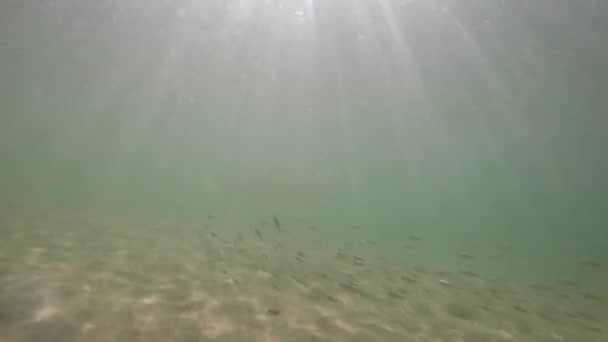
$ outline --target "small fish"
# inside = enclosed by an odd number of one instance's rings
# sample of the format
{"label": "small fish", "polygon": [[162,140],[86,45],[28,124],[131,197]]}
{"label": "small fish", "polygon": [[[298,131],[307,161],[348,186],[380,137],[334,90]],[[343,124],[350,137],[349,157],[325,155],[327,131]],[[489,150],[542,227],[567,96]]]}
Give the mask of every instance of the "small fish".
{"label": "small fish", "polygon": [[209,215],[206,217],[210,220],[214,220],[215,218],[215,216],[213,215]]}
{"label": "small fish", "polygon": [[302,259],[304,256],[305,255],[301,252],[298,252],[296,253],[298,257],[299,255]]}
{"label": "small fish", "polygon": [[280,314],[280,310],[278,309],[271,308],[267,310],[267,314],[271,316],[276,316]]}
{"label": "small fish", "polygon": [[277,279],[279,278],[278,275],[262,267],[260,267],[259,270],[263,272],[268,274],[274,278]]}
{"label": "small fish", "polygon": [[319,230],[318,229],[318,227],[314,226],[309,226],[308,228],[313,231]]}
{"label": "small fish", "polygon": [[259,229],[255,229],[255,231],[256,235],[260,238],[258,239],[263,239],[263,236]]}
{"label": "small fish", "polygon": [[604,331],[601,327],[597,326],[578,320],[574,320],[578,326],[594,333],[600,334],[604,332]]}
{"label": "small fish", "polygon": [[279,220],[277,216],[273,216],[273,222],[276,228],[280,231],[285,231],[282,227]]}
{"label": "small fish", "polygon": [[343,289],[349,292],[358,294],[359,295],[365,298],[370,299],[374,299],[371,295],[360,289],[358,287],[351,283],[346,282],[342,282],[337,284]]}
{"label": "small fish", "polygon": [[598,318],[595,316],[589,313],[582,311],[571,311],[566,313],[568,314],[568,315],[575,318],[579,318],[584,319],[590,321],[598,321]]}
{"label": "small fish", "polygon": [[295,259],[299,262],[302,263],[304,262],[303,258],[299,255],[296,255]]}
{"label": "small fish", "polygon": [[586,259],[581,262],[581,263],[583,266],[591,268],[597,268],[601,265],[599,261],[592,259]]}
{"label": "small fish", "polygon": [[357,261],[363,262],[366,260],[362,257],[357,255],[355,255],[354,254],[353,259]]}
{"label": "small fish", "polygon": [[439,282],[442,286],[449,287],[453,286],[452,285],[452,284],[449,280],[441,279],[440,278]]}
{"label": "small fish", "polygon": [[390,291],[388,291],[387,294],[389,296],[397,299],[401,299],[402,300],[407,298],[405,296],[400,294],[396,292]]}
{"label": "small fish", "polygon": [[402,279],[407,282],[411,283],[415,283],[419,282],[415,279],[407,275],[401,275],[401,279]]}
{"label": "small fish", "polygon": [[423,239],[419,236],[415,235],[412,235],[408,236],[408,239],[412,241],[420,241]]}
{"label": "small fish", "polygon": [[333,302],[339,302],[341,301],[337,298],[331,295],[327,295],[327,299]]}
{"label": "small fish", "polygon": [[525,308],[519,305],[515,304],[512,305],[512,306],[515,310],[520,312],[522,313],[526,313],[526,314],[530,312]]}
{"label": "small fish", "polygon": [[502,250],[511,250],[512,248],[512,247],[511,243],[507,242],[502,242],[500,243],[499,244],[499,248]]}
{"label": "small fish", "polygon": [[576,288],[580,287],[580,282],[572,278],[568,277],[564,277],[559,279],[559,282],[564,285],[567,286]]}
{"label": "small fish", "polygon": [[349,282],[339,282],[338,285],[344,289],[351,291],[358,292],[359,292],[359,289],[353,284]]}
{"label": "small fish", "polygon": [[300,278],[293,275],[289,275],[289,277],[301,285],[307,288],[310,288],[310,284],[307,283],[307,282]]}
{"label": "small fish", "polygon": [[467,270],[461,270],[460,273],[467,276],[472,277],[479,277],[479,274],[475,272]]}
{"label": "small fish", "polygon": [[351,228],[356,229],[361,229],[361,226],[357,224],[353,224],[352,223]]}
{"label": "small fish", "polygon": [[584,297],[583,298],[600,302],[603,301],[603,298],[598,295],[591,293],[587,292],[583,292],[580,294]]}
{"label": "small fish", "polygon": [[464,259],[472,260],[476,258],[470,254],[462,252],[461,252],[457,254],[459,255],[458,256]]}
{"label": "small fish", "polygon": [[529,285],[530,288],[535,290],[542,291],[549,291],[552,289],[549,286],[541,283],[533,283]]}
{"label": "small fish", "polygon": [[345,252],[339,249],[336,252],[336,257],[339,259],[346,259],[348,256]]}

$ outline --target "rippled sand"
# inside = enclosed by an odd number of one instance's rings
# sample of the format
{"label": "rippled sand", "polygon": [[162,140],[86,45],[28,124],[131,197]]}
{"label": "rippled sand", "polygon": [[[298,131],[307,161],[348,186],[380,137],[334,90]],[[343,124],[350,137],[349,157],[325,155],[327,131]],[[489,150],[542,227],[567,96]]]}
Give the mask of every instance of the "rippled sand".
{"label": "rippled sand", "polygon": [[550,290],[505,284],[473,273],[446,273],[347,250],[309,245],[293,233],[276,231],[271,223],[257,223],[261,237],[251,228],[230,227],[213,217],[199,224],[145,222],[87,212],[58,212],[44,215],[3,215],[1,219],[0,264],[0,341],[379,341],[608,341],[608,312],[604,298],[599,296],[584,296],[567,286]]}

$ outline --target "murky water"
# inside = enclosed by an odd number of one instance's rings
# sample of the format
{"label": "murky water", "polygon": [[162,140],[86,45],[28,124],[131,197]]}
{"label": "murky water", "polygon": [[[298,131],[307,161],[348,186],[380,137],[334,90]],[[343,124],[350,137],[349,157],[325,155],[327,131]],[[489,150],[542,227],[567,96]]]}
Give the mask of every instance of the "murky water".
{"label": "murky water", "polygon": [[11,0],[0,2],[0,341],[607,341],[608,159],[605,155],[608,97],[606,3],[599,1],[379,1],[306,0],[290,1],[98,1],[94,2]]}

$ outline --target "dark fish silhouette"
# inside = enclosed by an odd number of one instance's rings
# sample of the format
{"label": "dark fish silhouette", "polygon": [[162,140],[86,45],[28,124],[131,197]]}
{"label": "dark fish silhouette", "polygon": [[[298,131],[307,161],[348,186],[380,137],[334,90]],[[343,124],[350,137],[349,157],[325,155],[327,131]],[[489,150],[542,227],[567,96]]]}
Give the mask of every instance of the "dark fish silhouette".
{"label": "dark fish silhouette", "polygon": [[467,259],[472,260],[476,258],[470,254],[464,252],[460,252],[459,254],[458,252],[458,256],[464,259]]}
{"label": "dark fish silhouette", "polygon": [[600,262],[596,260],[592,259],[586,259],[581,262],[581,263],[583,266],[591,268],[596,268],[600,267]]}
{"label": "dark fish silhouette", "polygon": [[282,227],[278,218],[276,217],[278,216],[273,216],[273,222],[276,228],[280,231],[285,231]]}

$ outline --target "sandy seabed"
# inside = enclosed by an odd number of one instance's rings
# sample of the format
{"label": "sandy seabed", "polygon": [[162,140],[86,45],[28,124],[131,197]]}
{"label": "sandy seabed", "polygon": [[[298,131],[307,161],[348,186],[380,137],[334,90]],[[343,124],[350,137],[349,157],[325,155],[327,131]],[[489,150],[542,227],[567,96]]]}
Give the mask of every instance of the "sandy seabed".
{"label": "sandy seabed", "polygon": [[416,341],[420,342],[443,341],[483,342],[490,341],[608,341],[608,311],[604,297],[577,292],[574,284],[548,289],[510,284],[470,272],[443,272],[353,251],[309,244],[289,232],[276,230],[271,218],[246,229],[222,225],[220,219],[211,217],[201,224],[182,224],[111,217],[89,212],[54,212],[41,215],[2,215],[0,221],[0,341],[353,341]]}

